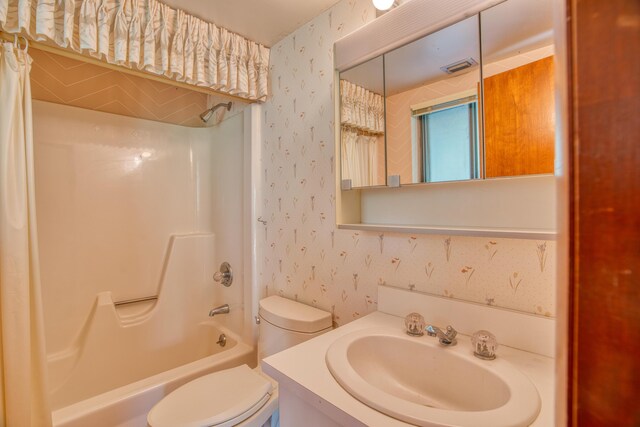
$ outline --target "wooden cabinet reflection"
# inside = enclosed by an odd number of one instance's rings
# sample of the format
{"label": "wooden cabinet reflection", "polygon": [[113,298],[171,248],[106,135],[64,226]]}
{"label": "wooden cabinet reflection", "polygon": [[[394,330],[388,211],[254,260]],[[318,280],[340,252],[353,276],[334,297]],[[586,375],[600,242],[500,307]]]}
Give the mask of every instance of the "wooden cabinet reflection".
{"label": "wooden cabinet reflection", "polygon": [[554,173],[554,138],[555,134],[554,83],[553,56],[533,62],[484,79],[485,144],[486,178],[510,176]]}

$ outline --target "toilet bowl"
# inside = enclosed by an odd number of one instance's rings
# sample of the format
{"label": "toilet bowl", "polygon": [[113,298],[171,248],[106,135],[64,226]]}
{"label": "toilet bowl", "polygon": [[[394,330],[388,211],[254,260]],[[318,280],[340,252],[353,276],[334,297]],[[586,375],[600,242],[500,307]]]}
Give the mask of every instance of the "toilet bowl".
{"label": "toilet bowl", "polygon": [[[260,427],[267,423],[278,408],[278,391],[276,382],[261,372],[260,367],[252,369],[244,365],[203,376],[183,385],[166,396],[152,408],[147,417],[149,427],[225,427],[229,426]],[[278,296],[271,296],[260,301],[259,310],[258,366],[261,359],[331,330],[332,322],[330,313]]]}

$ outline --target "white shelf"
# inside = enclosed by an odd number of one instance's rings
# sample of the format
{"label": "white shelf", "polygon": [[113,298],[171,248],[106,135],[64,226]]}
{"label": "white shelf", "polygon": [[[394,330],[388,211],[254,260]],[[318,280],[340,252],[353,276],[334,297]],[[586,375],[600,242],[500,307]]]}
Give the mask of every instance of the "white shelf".
{"label": "white shelf", "polygon": [[362,224],[355,223],[351,224],[337,224],[338,229],[344,229],[370,231],[376,231],[400,233],[425,234],[451,235],[468,236],[482,236],[504,238],[528,239],[547,240],[555,240],[557,237],[557,232],[553,230],[537,229],[490,228],[472,227],[432,226],[420,225],[403,225],[381,224]]}

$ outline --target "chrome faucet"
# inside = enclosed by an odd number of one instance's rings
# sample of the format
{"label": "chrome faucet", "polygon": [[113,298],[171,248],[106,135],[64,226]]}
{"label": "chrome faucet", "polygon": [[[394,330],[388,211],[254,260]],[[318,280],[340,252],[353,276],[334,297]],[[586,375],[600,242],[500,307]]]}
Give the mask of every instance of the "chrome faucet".
{"label": "chrome faucet", "polygon": [[456,340],[457,331],[453,327],[449,325],[446,328],[446,332],[444,332],[439,328],[430,324],[426,329],[426,331],[429,336],[438,337],[440,343],[446,346],[455,345],[457,341]]}
{"label": "chrome faucet", "polygon": [[209,316],[212,317],[218,314],[226,314],[230,312],[230,308],[228,304],[224,304],[224,305],[214,308],[209,312]]}

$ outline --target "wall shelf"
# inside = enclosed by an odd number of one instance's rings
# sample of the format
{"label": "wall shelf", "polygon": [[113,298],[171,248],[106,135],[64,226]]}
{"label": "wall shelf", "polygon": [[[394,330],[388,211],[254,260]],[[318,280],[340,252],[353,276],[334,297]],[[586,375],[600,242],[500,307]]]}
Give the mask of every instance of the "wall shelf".
{"label": "wall shelf", "polygon": [[475,227],[458,227],[436,226],[406,225],[376,224],[359,224],[338,224],[338,229],[369,231],[422,234],[468,236],[506,238],[544,240],[555,240],[557,237],[557,232],[552,230],[538,229],[487,228]]}
{"label": "wall shelf", "polygon": [[367,189],[344,191],[338,190],[337,228],[378,232],[470,236],[522,239],[556,240],[555,213],[555,176],[538,176],[404,186],[399,188]]}

